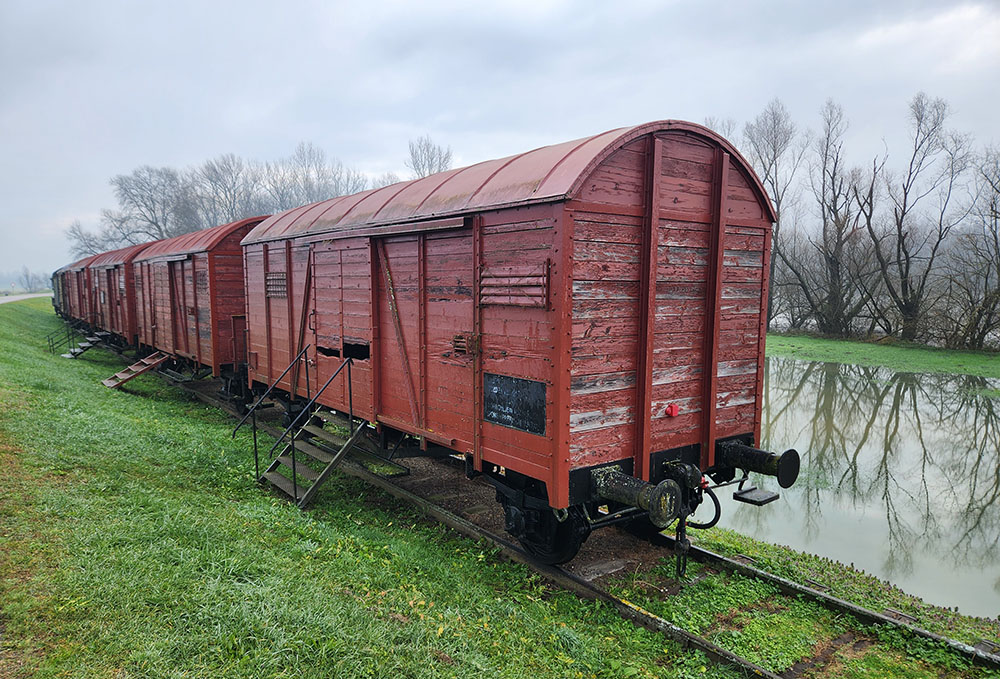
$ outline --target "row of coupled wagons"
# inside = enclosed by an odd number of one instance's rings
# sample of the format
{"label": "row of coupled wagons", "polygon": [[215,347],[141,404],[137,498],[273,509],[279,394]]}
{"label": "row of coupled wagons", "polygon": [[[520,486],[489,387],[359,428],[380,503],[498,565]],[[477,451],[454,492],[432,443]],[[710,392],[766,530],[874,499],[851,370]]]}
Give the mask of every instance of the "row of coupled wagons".
{"label": "row of coupled wagons", "polygon": [[[355,444],[362,438],[386,453],[405,447],[413,454],[463,457],[469,477],[481,476],[495,486],[508,531],[540,561],[559,564],[573,558],[592,529],[617,523],[661,529],[675,522],[682,547],[687,527],[713,526],[721,512],[716,488],[735,485],[734,499],[761,506],[778,495],[750,484],[749,471],[776,476],[780,487],[789,487],[798,475],[798,454],[759,450],[772,205],[756,175],[730,143],[705,127],[680,121],[662,121],[621,129],[298,208],[88,257],[54,272],[56,312],[159,366],[225,380],[225,391],[252,404],[268,391],[298,421],[299,463],[281,453],[262,477],[301,504],[340,457],[316,436],[319,412],[344,416]],[[715,513],[703,524],[687,518],[708,497]],[[105,382],[114,387],[132,373]]]}

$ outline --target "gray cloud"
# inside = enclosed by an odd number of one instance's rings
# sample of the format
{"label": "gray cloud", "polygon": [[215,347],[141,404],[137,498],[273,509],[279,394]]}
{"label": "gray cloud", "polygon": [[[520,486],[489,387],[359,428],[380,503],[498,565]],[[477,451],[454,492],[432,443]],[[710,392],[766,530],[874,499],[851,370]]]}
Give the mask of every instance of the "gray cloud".
{"label": "gray cloud", "polygon": [[949,99],[956,112],[953,123],[984,142],[995,138],[996,82],[1000,81],[1000,11],[995,4],[740,2],[607,2],[419,3],[394,2],[56,3],[16,1],[0,3],[0,183],[4,208],[0,216],[0,271],[26,265],[39,270],[56,268],[70,258],[61,231],[75,218],[95,224],[101,208],[114,205],[107,179],[142,164],[186,166],[227,151],[265,160],[289,153],[300,140],[311,140],[348,164],[375,174],[401,168],[407,140],[425,133],[451,146],[461,165],[651,119],[725,117],[746,121],[775,96],[782,98],[802,126],[811,126],[825,97],[835,97],[851,116],[851,145],[859,159],[901,140],[908,99],[919,90]]}

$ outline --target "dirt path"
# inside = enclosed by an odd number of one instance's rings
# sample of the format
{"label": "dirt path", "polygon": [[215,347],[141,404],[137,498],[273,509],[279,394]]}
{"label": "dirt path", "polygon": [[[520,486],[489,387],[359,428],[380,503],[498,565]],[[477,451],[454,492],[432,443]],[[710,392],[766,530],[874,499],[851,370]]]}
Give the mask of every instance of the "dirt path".
{"label": "dirt path", "polygon": [[20,301],[21,300],[39,297],[52,297],[51,291],[46,293],[41,293],[21,294],[4,296],[0,295],[0,304],[10,302]]}

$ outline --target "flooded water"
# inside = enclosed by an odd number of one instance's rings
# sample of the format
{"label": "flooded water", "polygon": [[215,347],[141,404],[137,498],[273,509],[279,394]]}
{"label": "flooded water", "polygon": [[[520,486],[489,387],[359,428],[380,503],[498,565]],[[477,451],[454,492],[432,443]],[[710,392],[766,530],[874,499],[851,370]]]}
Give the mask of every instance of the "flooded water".
{"label": "flooded water", "polygon": [[957,375],[895,373],[881,368],[768,358],[762,444],[769,450],[797,449],[802,457],[802,472],[794,488],[781,491],[771,478],[760,484],[781,492],[780,500],[760,508],[728,501],[729,492],[723,491],[723,525],[756,537],[851,564],[938,605],[954,607],[969,615],[1000,618],[1000,398],[988,398],[982,391],[1000,387],[1000,381]]}

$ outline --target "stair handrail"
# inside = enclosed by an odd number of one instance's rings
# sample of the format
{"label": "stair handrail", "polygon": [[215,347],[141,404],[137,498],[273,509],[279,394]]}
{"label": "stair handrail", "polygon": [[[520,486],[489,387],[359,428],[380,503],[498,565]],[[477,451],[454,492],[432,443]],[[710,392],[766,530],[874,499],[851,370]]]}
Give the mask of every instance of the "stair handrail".
{"label": "stair handrail", "polygon": [[75,335],[80,334],[68,323],[61,327],[51,332],[46,338],[48,342],[50,353],[55,353],[62,345],[70,343]]}
{"label": "stair handrail", "polygon": [[312,345],[306,344],[282,372],[267,389],[261,397],[255,402],[238,423],[232,433],[232,438],[234,438],[239,430],[254,413],[256,410],[272,391],[291,369],[301,358],[310,347]]}
{"label": "stair handrail", "polygon": [[[321,396],[326,389],[341,372],[346,367],[348,367],[348,375],[350,375],[350,366],[353,362],[354,358],[346,358],[331,376],[302,409],[277,440],[267,454],[269,458],[274,451],[291,431],[297,427],[299,422],[304,415],[310,412],[317,399]],[[353,408],[351,403],[350,424],[350,431],[353,436],[354,431]],[[293,456],[294,454],[294,443],[293,445]],[[350,386],[350,381],[348,378],[348,383]]]}

